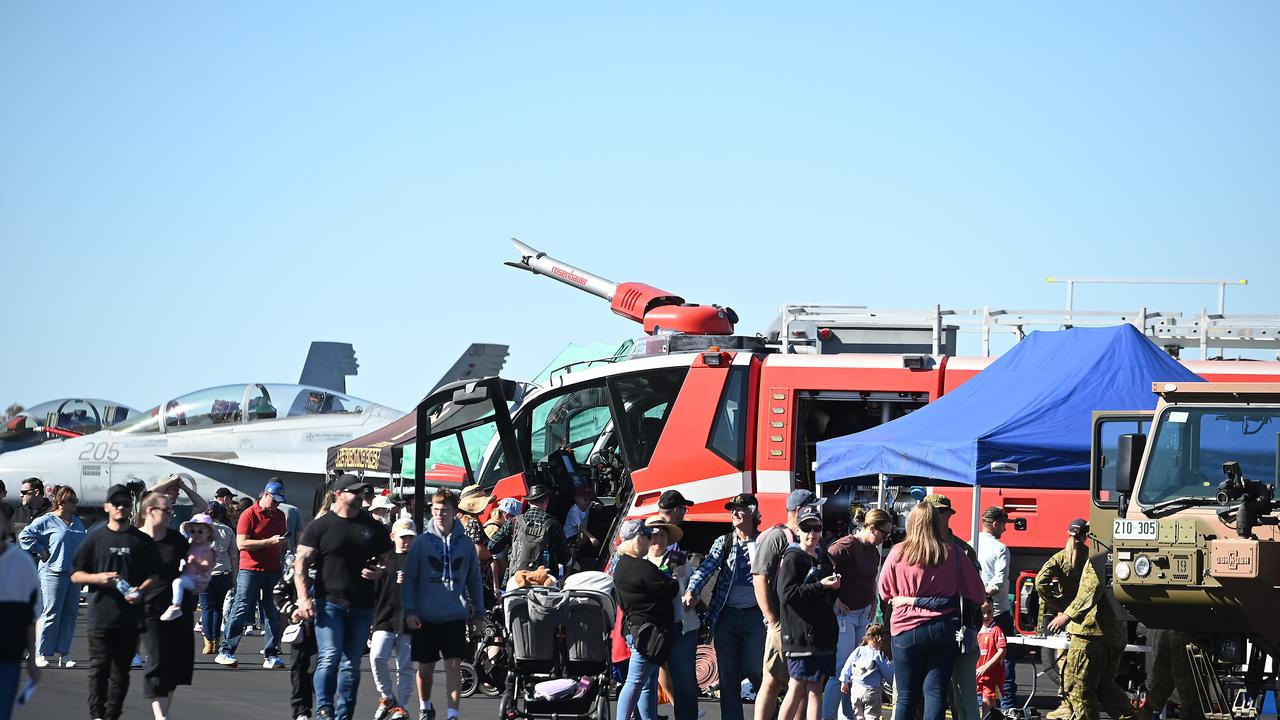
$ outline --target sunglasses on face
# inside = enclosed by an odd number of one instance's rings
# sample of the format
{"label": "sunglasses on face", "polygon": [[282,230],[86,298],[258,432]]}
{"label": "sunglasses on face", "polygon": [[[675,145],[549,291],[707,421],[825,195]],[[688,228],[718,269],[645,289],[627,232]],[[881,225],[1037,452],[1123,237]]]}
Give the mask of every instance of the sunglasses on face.
{"label": "sunglasses on face", "polygon": [[32,495],[36,495],[40,494],[40,491],[32,489],[28,489],[26,490],[20,490],[20,495],[23,496]]}

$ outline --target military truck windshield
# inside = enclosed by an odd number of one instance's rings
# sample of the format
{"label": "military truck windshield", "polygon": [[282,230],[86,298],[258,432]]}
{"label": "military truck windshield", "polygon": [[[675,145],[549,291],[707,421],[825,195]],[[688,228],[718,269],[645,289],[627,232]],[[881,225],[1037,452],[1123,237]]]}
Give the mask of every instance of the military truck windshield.
{"label": "military truck windshield", "polygon": [[1280,447],[1280,408],[1196,408],[1172,406],[1164,411],[1157,422],[1148,464],[1138,492],[1140,504],[1148,505],[1179,497],[1213,497],[1224,478],[1221,464],[1232,461],[1238,462],[1246,479],[1272,483],[1276,477],[1277,452]]}

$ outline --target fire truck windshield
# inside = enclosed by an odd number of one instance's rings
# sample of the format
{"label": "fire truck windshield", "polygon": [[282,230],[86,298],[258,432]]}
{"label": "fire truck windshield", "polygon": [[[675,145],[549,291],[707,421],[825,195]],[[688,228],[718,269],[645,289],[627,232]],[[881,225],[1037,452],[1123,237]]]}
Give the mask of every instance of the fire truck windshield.
{"label": "fire truck windshield", "polygon": [[[527,467],[535,467],[559,449],[569,450],[579,465],[596,465],[608,455],[625,451],[628,467],[633,470],[647,466],[688,371],[688,366],[678,366],[598,379],[553,390],[529,399],[513,419],[517,440]],[[509,464],[498,447],[492,446],[487,454],[479,481],[482,486],[490,486],[509,473]]]}
{"label": "fire truck windshield", "polygon": [[1149,505],[1178,497],[1214,497],[1223,478],[1222,463],[1238,462],[1246,479],[1270,483],[1275,481],[1278,451],[1280,453],[1280,408],[1216,408],[1173,406],[1166,409],[1157,421],[1152,448],[1138,494],[1139,503]]}

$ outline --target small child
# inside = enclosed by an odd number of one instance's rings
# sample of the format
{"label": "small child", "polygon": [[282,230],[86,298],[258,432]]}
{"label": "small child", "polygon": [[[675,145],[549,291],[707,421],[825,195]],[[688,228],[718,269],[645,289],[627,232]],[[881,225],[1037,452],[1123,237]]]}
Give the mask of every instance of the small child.
{"label": "small child", "polygon": [[893,681],[893,665],[884,655],[885,639],[884,625],[877,623],[868,626],[860,646],[850,654],[839,674],[842,711],[844,716],[853,720],[880,720],[883,702],[882,683]]}
{"label": "small child", "polygon": [[983,626],[978,634],[979,657],[977,668],[977,687],[984,718],[989,717],[992,711],[999,706],[1000,692],[1004,682],[1004,673],[1003,662],[1006,650],[1006,638],[1002,630],[993,622],[993,605],[988,599],[982,604]]}
{"label": "small child", "polygon": [[181,525],[181,531],[190,541],[187,558],[179,575],[172,583],[172,604],[160,617],[161,621],[173,621],[183,614],[182,605],[185,592],[203,593],[210,581],[216,560],[216,551],[212,545],[213,533],[213,520],[208,514],[200,513]]}
{"label": "small child", "polygon": [[411,705],[416,675],[412,658],[412,631],[405,627],[401,599],[406,554],[417,535],[414,522],[410,519],[401,519],[394,522],[391,532],[396,552],[384,561],[384,576],[375,582],[375,603],[373,612],[371,649],[369,654],[374,682],[380,696],[379,704],[374,715],[375,720],[404,720],[410,716],[405,708]]}

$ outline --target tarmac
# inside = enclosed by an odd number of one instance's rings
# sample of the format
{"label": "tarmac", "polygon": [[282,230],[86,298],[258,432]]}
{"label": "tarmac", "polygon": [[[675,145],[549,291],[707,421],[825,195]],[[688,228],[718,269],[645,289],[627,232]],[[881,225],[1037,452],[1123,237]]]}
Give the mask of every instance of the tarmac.
{"label": "tarmac", "polygon": [[[198,718],[205,720],[292,720],[289,670],[263,670],[261,650],[264,642],[262,635],[243,637],[237,656],[241,664],[236,670],[214,664],[213,657],[199,654],[200,635],[194,633],[197,651],[193,685],[176,690],[170,713],[171,720]],[[46,668],[30,704],[15,709],[13,719],[89,718],[87,704],[87,642],[81,621],[73,643],[71,657],[79,664],[74,669]],[[149,704],[143,696],[141,669],[133,669],[123,718],[149,720],[153,717]],[[355,720],[371,720],[378,701],[367,657],[363,661]],[[461,718],[498,719],[499,699],[477,694],[461,702]],[[438,719],[444,720],[444,678],[441,665],[437,667],[432,693]],[[1041,709],[1052,708],[1054,689],[1042,683],[1033,705]],[[719,706],[715,700],[703,699],[698,706],[705,714],[701,720],[720,720]],[[413,706],[409,708],[413,720],[417,720],[416,696]],[[1031,666],[1019,665],[1019,673],[1026,672],[1031,673]],[[670,706],[659,708],[660,713],[670,716]],[[288,655],[282,655],[287,665],[293,659]],[[892,717],[890,708],[886,707],[886,717]],[[27,683],[24,671],[21,684]],[[747,718],[752,706],[747,704]]]}

